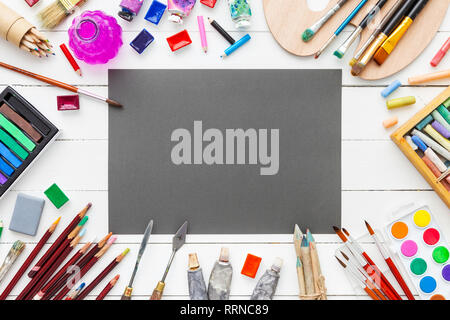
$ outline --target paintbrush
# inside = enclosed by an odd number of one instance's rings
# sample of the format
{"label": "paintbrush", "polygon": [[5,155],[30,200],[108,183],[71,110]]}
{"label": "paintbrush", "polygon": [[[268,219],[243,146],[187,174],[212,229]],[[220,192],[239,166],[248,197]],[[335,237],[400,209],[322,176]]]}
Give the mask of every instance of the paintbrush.
{"label": "paintbrush", "polygon": [[382,300],[388,300],[385,296],[369,278],[370,278],[361,266],[356,265],[344,252],[340,251],[341,254],[343,258],[347,261],[349,269],[359,276],[362,281]]}
{"label": "paintbrush", "polygon": [[294,231],[293,240],[297,258],[296,265],[299,289],[299,294],[300,298],[303,298],[306,294],[306,288],[303,268],[303,264],[301,258],[301,243],[303,236],[302,232],[297,224],[295,224]]}
{"label": "paintbrush", "polygon": [[14,263],[18,257],[23,251],[25,247],[25,243],[19,240],[18,240],[16,241],[15,241],[7,255],[3,263],[0,268],[0,284],[3,279]]}
{"label": "paintbrush", "polygon": [[65,300],[76,300],[76,299],[79,295],[81,291],[82,291],[86,284],[84,281],[83,283],[81,283],[79,287],[72,289],[68,294]]}
{"label": "paintbrush", "polygon": [[328,47],[345,28],[368,1],[369,0],[362,0],[357,6],[336,30],[333,34],[315,54],[314,57],[315,59],[319,58],[319,57],[324,50]]}
{"label": "paintbrush", "polygon": [[334,6],[324,15],[316,22],[310,27],[305,30],[302,35],[302,39],[305,43],[306,42],[310,41],[319,30],[337,13],[348,0],[341,0]]}
{"label": "paintbrush", "polygon": [[369,256],[368,255],[359,244],[349,233],[345,228],[342,228],[342,230],[346,235],[358,253],[359,254],[363,256],[364,258],[370,265],[380,277],[383,283],[387,286],[389,290],[398,300],[403,300],[400,296],[384,275]]}
{"label": "paintbrush", "polygon": [[368,229],[369,233],[374,240],[380,252],[389,268],[409,300],[415,300],[414,296],[411,292],[409,288],[404,280],[385,247],[379,237],[374,231],[370,225],[366,220],[365,222],[366,228]]}
{"label": "paintbrush", "polygon": [[133,282],[139,267],[140,261],[145,251],[148,241],[150,235],[152,231],[153,225],[153,220],[150,220],[150,221],[147,226],[143,237],[135,264],[133,272],[127,287],[126,287],[124,292],[121,298],[121,300],[131,300],[132,293],[133,289]]}
{"label": "paintbrush", "polygon": [[359,274],[349,269],[347,269],[347,265],[343,262],[337,257],[335,256],[341,266],[344,268],[345,272],[353,278],[357,284],[359,284],[364,291],[374,300],[380,300],[376,294],[364,283],[364,281]]}
{"label": "paintbrush", "polygon": [[165,280],[167,275],[169,271],[175,255],[178,250],[184,245],[186,238],[188,223],[186,220],[181,227],[177,231],[173,238],[172,247],[172,253],[169,259],[169,261],[161,281],[159,281],[150,298],[150,300],[161,300],[162,296],[165,286]]}
{"label": "paintbrush", "polygon": [[63,89],[79,94],[88,96],[95,99],[100,100],[107,103],[111,106],[118,107],[124,107],[120,103],[108,98],[102,97],[98,95],[82,89],[76,87],[56,80],[37,74],[33,73],[29,71],[12,66],[2,62],[0,62],[0,66],[5,68],[38,80]]}
{"label": "paintbrush", "polygon": [[84,4],[88,0],[57,0],[52,4],[43,9],[39,14],[40,19],[41,18],[44,28],[53,28],[60,24],[65,18],[74,12],[76,8]]}

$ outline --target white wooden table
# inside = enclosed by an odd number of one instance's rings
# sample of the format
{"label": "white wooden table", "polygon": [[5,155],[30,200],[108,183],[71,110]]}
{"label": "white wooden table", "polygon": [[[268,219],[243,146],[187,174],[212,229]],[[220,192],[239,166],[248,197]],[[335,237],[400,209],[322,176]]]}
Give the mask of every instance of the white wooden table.
{"label": "white wooden table", "polygon": [[[237,39],[241,34],[234,29],[224,0],[220,0],[213,10],[198,3],[184,26],[190,33],[193,44],[175,53],[170,52],[165,38],[179,31],[180,27],[168,22],[166,13],[158,27],[142,19],[152,1],[148,0],[133,23],[119,21],[123,28],[124,45],[118,57],[107,65],[93,66],[80,62],[84,75],[81,79],[73,71],[58,47],[63,42],[67,43],[67,32],[71,19],[47,34],[54,46],[57,56],[46,59],[38,59],[1,40],[0,60],[4,62],[86,88],[103,95],[107,95],[107,68],[287,68],[312,69],[343,68],[342,129],[342,209],[342,224],[358,236],[366,232],[362,220],[367,219],[374,227],[382,228],[389,208],[412,199],[429,204],[446,234],[450,237],[450,215],[448,209],[419,174],[389,139],[390,130],[383,129],[381,122],[391,115],[398,115],[401,123],[405,121],[445,88],[449,83],[445,81],[422,87],[401,87],[396,96],[415,95],[418,101],[414,106],[394,111],[387,111],[379,92],[395,78],[407,83],[408,76],[433,71],[428,63],[450,34],[450,14],[448,14],[436,37],[422,55],[410,66],[392,78],[370,82],[355,79],[348,73],[347,60],[339,61],[328,51],[318,60],[293,56],[283,50],[273,39],[265,22],[261,0],[252,0],[253,19],[250,32],[252,39],[242,50],[223,60],[218,57],[227,44],[210,25],[206,25],[209,49],[206,55],[201,48],[196,15],[213,16]],[[2,261],[14,240],[21,239],[29,244],[0,287],[1,292],[50,223],[62,214],[60,231],[87,202],[93,202],[84,242],[94,236],[102,237],[107,233],[108,205],[108,108],[104,104],[82,97],[80,111],[59,113],[56,108],[56,96],[68,93],[5,70],[0,70],[0,90],[9,84],[23,95],[62,130],[61,136],[0,203],[0,218],[6,223],[0,246],[0,257]],[[285,261],[275,299],[297,299],[298,291],[295,267],[295,257],[291,235],[188,235],[186,244],[177,255],[166,282],[165,299],[188,299],[186,272],[188,253],[197,251],[206,280],[222,246],[230,246],[231,260],[235,271],[231,293],[233,299],[248,299],[257,280],[239,275],[247,252],[263,257],[257,279],[277,255]],[[70,196],[70,202],[58,211],[49,202],[45,207],[37,237],[26,237],[7,230],[17,194],[21,192],[43,197],[43,192],[54,181]],[[171,235],[152,236],[135,281],[134,298],[147,299],[164,271],[171,249]],[[366,299],[362,293],[355,293],[332,255],[340,244],[336,235],[316,235],[323,272],[327,280],[329,299]],[[142,236],[120,235],[117,242],[84,279],[88,282],[125,248],[129,247],[131,252],[112,274],[100,284],[90,297],[95,297],[114,274],[121,273],[121,278],[109,297],[118,300],[130,276]],[[155,37],[155,41],[142,55],[138,55],[128,44],[145,26]],[[2,0],[39,26],[35,13],[53,0],[41,0],[33,9],[20,0]],[[101,9],[116,17],[120,0],[92,0],[83,8],[87,10]],[[450,57],[446,57],[438,69],[450,68]],[[309,1],[317,8],[324,7],[326,0]],[[366,244],[367,249],[380,261],[373,244]],[[17,295],[26,282],[24,277],[12,294]],[[334,46],[349,34],[349,28]],[[300,218],[298,224],[305,228]]]}

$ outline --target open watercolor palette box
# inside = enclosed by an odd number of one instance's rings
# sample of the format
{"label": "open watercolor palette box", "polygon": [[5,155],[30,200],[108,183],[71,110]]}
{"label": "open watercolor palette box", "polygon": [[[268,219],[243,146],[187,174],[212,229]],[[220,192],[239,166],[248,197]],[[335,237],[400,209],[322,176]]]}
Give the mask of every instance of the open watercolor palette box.
{"label": "open watercolor palette box", "polygon": [[55,139],[59,132],[58,128],[54,125],[33,106],[13,89],[8,86],[0,95],[0,198],[5,194],[30,166],[51,142]]}
{"label": "open watercolor palette box", "polygon": [[425,300],[450,300],[450,274],[449,245],[439,227],[428,206],[416,206],[407,213],[389,223],[386,227],[386,232],[391,243],[391,251],[395,252],[400,261],[407,272],[421,298]]}

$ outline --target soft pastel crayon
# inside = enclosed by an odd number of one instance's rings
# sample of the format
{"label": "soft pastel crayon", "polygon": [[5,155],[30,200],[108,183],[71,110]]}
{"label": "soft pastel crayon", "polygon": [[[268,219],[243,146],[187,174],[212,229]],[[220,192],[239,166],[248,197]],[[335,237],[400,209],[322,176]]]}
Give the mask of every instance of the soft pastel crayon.
{"label": "soft pastel crayon", "polygon": [[450,125],[441,115],[437,110],[434,110],[432,113],[432,117],[449,131],[450,131]]}
{"label": "soft pastel crayon", "polygon": [[401,87],[402,83],[398,80],[396,80],[389,85],[389,86],[382,90],[381,95],[382,97],[386,98],[396,90],[400,87]]}
{"label": "soft pastel crayon", "polygon": [[416,103],[416,98],[413,96],[406,96],[408,97],[404,97],[388,100],[386,103],[387,108],[390,109],[398,108],[414,104]]}
{"label": "soft pastel crayon", "polygon": [[444,137],[448,139],[450,138],[450,131],[449,131],[443,126],[438,122],[436,120],[432,122],[431,126]]}
{"label": "soft pastel crayon", "polygon": [[392,127],[396,125],[398,122],[398,117],[396,116],[389,118],[383,121],[383,123],[382,123],[384,127],[385,128],[387,129]]}
{"label": "soft pastel crayon", "polygon": [[446,151],[450,151],[450,141],[437,132],[431,125],[427,125],[424,129],[425,132],[429,135],[436,141],[446,149],[448,150]]}
{"label": "soft pastel crayon", "polygon": [[424,127],[433,121],[433,117],[430,115],[429,115],[426,117],[416,125],[417,130],[423,130]]}

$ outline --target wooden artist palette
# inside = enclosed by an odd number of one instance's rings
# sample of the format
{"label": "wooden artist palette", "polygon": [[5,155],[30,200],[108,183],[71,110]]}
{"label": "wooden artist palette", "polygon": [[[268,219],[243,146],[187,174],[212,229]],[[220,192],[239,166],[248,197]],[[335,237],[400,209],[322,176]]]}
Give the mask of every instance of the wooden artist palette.
{"label": "wooden artist palette", "polygon": [[[339,0],[331,0],[325,9],[319,12],[312,11],[308,6],[307,0],[263,0],[265,17],[270,30],[276,41],[287,51],[297,56],[310,56],[316,53],[361,0],[349,0],[317,33],[313,39],[306,43],[302,39],[302,33],[328,11]],[[417,58],[433,39],[446,15],[450,0],[434,0],[429,2],[416,19],[397,47],[382,66],[377,65],[374,61],[370,62],[359,77],[368,80],[377,80],[393,75],[407,66]],[[363,32],[358,47],[363,44],[383,17],[395,3],[395,0],[390,0],[367,28]],[[353,26],[357,26],[378,0],[369,0],[367,3],[351,22]],[[345,40],[345,36],[340,36],[323,54],[330,54]],[[348,51],[349,55],[354,53]]]}
{"label": "wooden artist palette", "polygon": [[10,87],[7,87],[0,95],[0,198],[5,194],[30,166],[50,143],[55,139],[59,131],[57,127],[54,125],[26,100]]}

